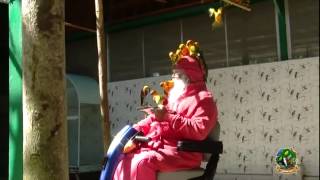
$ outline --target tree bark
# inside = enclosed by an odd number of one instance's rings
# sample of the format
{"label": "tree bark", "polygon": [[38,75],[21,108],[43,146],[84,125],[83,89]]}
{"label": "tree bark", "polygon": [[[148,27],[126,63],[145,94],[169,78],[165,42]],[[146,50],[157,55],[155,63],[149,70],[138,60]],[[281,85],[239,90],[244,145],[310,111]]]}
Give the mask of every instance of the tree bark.
{"label": "tree bark", "polygon": [[105,43],[104,25],[103,14],[103,5],[102,0],[95,0],[96,18],[97,38],[98,60],[99,85],[99,87],[101,102],[100,106],[101,112],[104,136],[104,152],[106,153],[111,140],[110,137],[110,132],[109,113],[108,104],[107,83],[107,72],[106,57],[105,48],[106,50]]}
{"label": "tree bark", "polygon": [[22,21],[23,27],[22,31],[23,55],[23,148],[23,180],[69,180],[68,169],[68,153],[67,132],[66,109],[65,92],[66,88],[65,73],[65,42],[64,19],[64,0],[22,0]]}

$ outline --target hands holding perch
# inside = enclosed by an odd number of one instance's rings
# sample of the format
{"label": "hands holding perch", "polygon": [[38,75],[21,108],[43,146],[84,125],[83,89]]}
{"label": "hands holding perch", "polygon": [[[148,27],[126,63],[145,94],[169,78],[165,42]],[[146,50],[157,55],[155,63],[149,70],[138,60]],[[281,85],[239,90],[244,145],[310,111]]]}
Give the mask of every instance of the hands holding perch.
{"label": "hands holding perch", "polygon": [[154,114],[156,122],[157,121],[162,121],[164,120],[166,116],[169,112],[166,107],[162,106],[158,107],[151,107],[140,109],[140,111],[146,113],[144,114],[149,115]]}

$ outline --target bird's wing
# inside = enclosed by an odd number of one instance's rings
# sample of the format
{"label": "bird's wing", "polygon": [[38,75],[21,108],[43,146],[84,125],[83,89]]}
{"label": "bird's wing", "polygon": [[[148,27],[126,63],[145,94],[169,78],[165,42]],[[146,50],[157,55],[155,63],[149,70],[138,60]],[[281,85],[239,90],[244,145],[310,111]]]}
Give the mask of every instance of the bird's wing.
{"label": "bird's wing", "polygon": [[144,104],[145,97],[149,94],[150,90],[150,87],[148,86],[144,86],[141,91],[140,94],[140,105],[143,106]]}

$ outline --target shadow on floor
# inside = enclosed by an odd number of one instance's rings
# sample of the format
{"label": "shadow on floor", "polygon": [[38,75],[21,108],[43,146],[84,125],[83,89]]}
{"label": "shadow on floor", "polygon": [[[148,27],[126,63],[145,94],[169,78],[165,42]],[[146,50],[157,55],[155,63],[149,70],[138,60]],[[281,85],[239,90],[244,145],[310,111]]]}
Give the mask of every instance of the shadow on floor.
{"label": "shadow on floor", "polygon": [[69,180],[99,180],[100,175],[100,171],[98,172],[90,172],[86,173],[72,174],[69,175]]}

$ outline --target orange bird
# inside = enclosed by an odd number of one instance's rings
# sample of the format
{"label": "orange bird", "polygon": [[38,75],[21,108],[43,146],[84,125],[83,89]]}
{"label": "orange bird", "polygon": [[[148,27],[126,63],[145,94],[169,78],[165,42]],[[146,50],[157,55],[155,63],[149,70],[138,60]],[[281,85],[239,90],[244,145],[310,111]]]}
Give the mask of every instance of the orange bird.
{"label": "orange bird", "polygon": [[168,94],[171,89],[174,85],[174,84],[173,80],[169,80],[167,81],[162,81],[160,84],[160,85],[162,88],[164,92],[165,96],[168,96]]}

